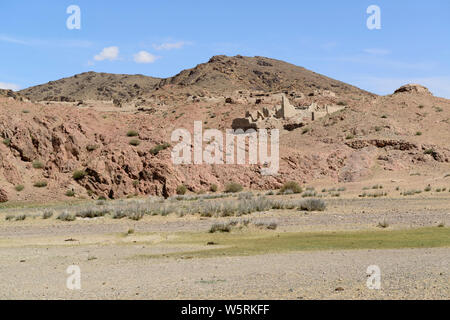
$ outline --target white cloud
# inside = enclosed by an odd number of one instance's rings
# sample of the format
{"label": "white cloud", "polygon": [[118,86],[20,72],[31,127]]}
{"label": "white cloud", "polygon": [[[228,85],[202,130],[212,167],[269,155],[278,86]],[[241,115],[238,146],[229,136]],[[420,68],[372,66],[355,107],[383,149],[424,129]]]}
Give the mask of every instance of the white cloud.
{"label": "white cloud", "polygon": [[12,43],[13,44],[28,46],[38,46],[61,47],[69,47],[84,48],[91,47],[93,43],[89,41],[81,40],[52,39],[52,40],[35,39],[31,38],[24,39],[13,37],[7,35],[1,34],[0,37],[0,42]]}
{"label": "white cloud", "polygon": [[145,51],[141,51],[134,55],[134,61],[137,63],[151,63],[155,62],[158,57],[157,57],[154,55]]}
{"label": "white cloud", "polygon": [[8,83],[0,82],[0,89],[5,89],[12,90],[16,91],[20,89],[20,86],[16,84],[10,83]]}
{"label": "white cloud", "polygon": [[367,49],[364,49],[364,52],[373,55],[387,55],[391,53],[390,50],[377,48],[371,48]]}
{"label": "white cloud", "polygon": [[170,43],[170,42],[163,43],[159,45],[153,45],[153,47],[157,50],[167,50],[180,49],[187,45],[188,45],[192,44],[190,42],[180,41],[178,42],[174,42]]}
{"label": "white cloud", "polygon": [[107,60],[111,61],[119,59],[118,58],[119,52],[119,48],[116,46],[112,46],[110,47],[104,48],[100,54],[94,56],[94,60],[99,61]]}

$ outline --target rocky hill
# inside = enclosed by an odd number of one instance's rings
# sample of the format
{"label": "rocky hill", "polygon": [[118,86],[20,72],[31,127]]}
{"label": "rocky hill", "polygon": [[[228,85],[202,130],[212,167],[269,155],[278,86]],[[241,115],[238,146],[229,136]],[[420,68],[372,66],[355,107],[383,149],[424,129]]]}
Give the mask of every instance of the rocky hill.
{"label": "rocky hill", "polygon": [[127,101],[151,91],[158,85],[161,79],[140,75],[124,75],[88,72],[62,79],[22,90],[20,93],[25,96],[34,101],[52,101],[73,102],[83,100],[114,100]]}
{"label": "rocky hill", "polygon": [[183,95],[187,92],[195,93],[203,90],[212,94],[225,95],[237,90],[244,90],[269,92],[292,91],[302,92],[307,95],[312,95],[319,90],[331,91],[339,95],[346,94],[357,94],[369,95],[369,93],[347,84],[282,61],[261,57],[249,57],[237,56],[233,57],[221,56],[214,56],[206,63],[200,64],[194,68],[182,71],[176,76],[165,79],[161,79],[139,75],[120,75],[90,72],[85,73],[22,90],[20,93],[34,101],[60,101],[93,100],[112,100],[129,101],[137,97],[144,97],[157,94],[157,90],[166,88],[176,95],[178,93]]}
{"label": "rocky hill", "polygon": [[[319,180],[334,185],[338,183],[371,180],[376,176],[391,177],[398,174],[408,178],[412,172],[422,174],[424,180],[450,173],[450,100],[435,97],[424,87],[417,85],[404,86],[391,95],[381,97],[286,63],[266,58],[251,58],[218,56],[191,70],[184,71],[172,78],[163,80],[139,76],[115,76],[104,74],[88,73],[25,90],[20,93],[35,100],[64,96],[67,100],[112,99],[116,95],[128,99],[140,99],[149,106],[142,109],[129,109],[62,102],[31,102],[7,92],[0,95],[0,200],[61,200],[74,193],[76,197],[93,198],[103,197],[118,198],[135,195],[173,195],[178,185],[185,184],[192,192],[204,192],[214,183],[221,188],[231,180],[251,189],[271,189],[280,187],[284,181],[294,180],[304,184]],[[192,133],[194,121],[201,121],[204,129],[211,128],[222,130],[231,128],[234,119],[259,112],[266,107],[280,105],[280,92],[291,100],[295,110],[304,110],[302,106],[314,104],[317,108],[332,105],[339,105],[338,111],[298,122],[280,131],[280,170],[277,176],[261,176],[262,165],[173,165],[170,152],[174,144],[171,140],[173,130],[184,127]],[[202,96],[193,97],[201,91]]]}

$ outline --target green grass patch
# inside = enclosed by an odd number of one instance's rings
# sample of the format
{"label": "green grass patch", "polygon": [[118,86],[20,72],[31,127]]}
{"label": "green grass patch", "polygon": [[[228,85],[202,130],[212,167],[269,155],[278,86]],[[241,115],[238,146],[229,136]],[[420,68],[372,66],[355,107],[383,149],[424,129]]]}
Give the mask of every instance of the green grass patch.
{"label": "green grass patch", "polygon": [[[450,229],[446,227],[427,228],[403,230],[388,230],[345,232],[320,232],[286,233],[263,232],[255,233],[234,232],[230,233],[215,233],[211,234],[205,233],[184,233],[176,239],[168,242],[174,245],[184,245],[203,246],[204,250],[182,252],[160,255],[140,255],[135,257],[148,258],[168,257],[181,258],[188,256],[194,258],[204,258],[220,256],[244,256],[277,253],[303,251],[332,250],[377,249],[421,248],[450,247]],[[219,248],[213,248],[206,246],[207,242],[218,244]]]}

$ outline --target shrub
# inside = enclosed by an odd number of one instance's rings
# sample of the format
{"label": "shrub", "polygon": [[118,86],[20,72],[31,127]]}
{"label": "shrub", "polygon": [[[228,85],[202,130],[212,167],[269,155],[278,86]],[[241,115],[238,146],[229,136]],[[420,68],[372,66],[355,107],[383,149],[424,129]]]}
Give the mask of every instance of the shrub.
{"label": "shrub", "polygon": [[416,131],[416,136],[422,136],[422,132],[418,131],[417,133]]}
{"label": "shrub", "polygon": [[403,196],[410,196],[422,193],[422,191],[420,190],[409,190],[404,192],[403,191]]}
{"label": "shrub", "polygon": [[130,145],[135,146],[139,146],[141,142],[140,140],[136,139],[132,139],[129,143]]}
{"label": "shrub", "polygon": [[299,184],[297,182],[291,181],[285,183],[280,190],[280,193],[284,193],[288,190],[290,190],[294,193],[299,194],[297,193],[302,193],[303,191]]}
{"label": "shrub", "polygon": [[237,193],[242,191],[243,189],[242,185],[232,182],[234,183],[230,183],[225,186],[225,193]]}
{"label": "shrub", "polygon": [[25,187],[22,185],[17,185],[16,187],[15,185],[15,190],[19,192],[23,191]]}
{"label": "shrub", "polygon": [[177,187],[176,191],[177,195],[185,195],[187,191],[187,190],[186,186],[182,185],[181,185]]}
{"label": "shrub", "polygon": [[385,220],[383,221],[378,223],[378,227],[383,228],[387,228],[389,227],[389,223]]}
{"label": "shrub", "polygon": [[274,221],[272,222],[255,222],[254,225],[259,228],[264,228],[270,230],[276,230],[278,225],[276,221],[275,223]]}
{"label": "shrub", "polygon": [[28,217],[24,214],[20,214],[22,215],[19,215],[15,217],[15,221],[23,221]]}
{"label": "shrub", "polygon": [[87,174],[84,170],[78,170],[73,173],[73,179],[77,181],[84,179]]}
{"label": "shrub", "polygon": [[317,192],[313,190],[308,190],[306,191],[302,194],[303,199],[304,198],[311,197],[315,197],[317,196]]}
{"label": "shrub", "polygon": [[324,211],[326,208],[326,204],[323,200],[319,199],[309,199],[302,201],[299,206],[299,210],[304,211]]}
{"label": "shrub", "polygon": [[96,145],[88,145],[87,144],[86,149],[88,152],[92,152],[96,150],[97,148],[98,150],[98,146]]}
{"label": "shrub", "polygon": [[210,191],[214,193],[218,191],[218,186],[216,184],[212,184],[210,187]]}
{"label": "shrub", "polygon": [[170,144],[168,143],[163,143],[165,144],[160,144],[154,147],[150,150],[150,153],[155,156],[161,151],[162,151],[170,147]]}
{"label": "shrub", "polygon": [[139,135],[140,134],[136,131],[134,130],[130,130],[127,132],[127,136],[130,137],[135,137]]}
{"label": "shrub", "polygon": [[48,185],[46,181],[39,181],[35,183],[34,186],[34,187],[41,188],[47,187],[47,185]]}
{"label": "shrub", "polygon": [[218,223],[217,223],[212,225],[209,232],[211,233],[220,232],[227,233],[231,231],[231,226],[230,224]]}
{"label": "shrub", "polygon": [[32,163],[33,168],[37,169],[41,169],[44,168],[44,164],[40,161],[36,160]]}
{"label": "shrub", "polygon": [[137,221],[141,220],[143,218],[144,214],[143,212],[135,212],[130,214],[129,213],[128,218],[132,220]]}
{"label": "shrub", "polygon": [[355,136],[351,134],[348,134],[346,137],[347,140],[350,140],[355,138]]}
{"label": "shrub", "polygon": [[76,219],[76,215],[72,213],[70,213],[66,211],[63,211],[57,218],[58,220],[65,221],[75,221]]}
{"label": "shrub", "polygon": [[126,217],[126,214],[124,210],[118,209],[120,210],[115,210],[113,213],[112,218],[115,219],[121,219]]}
{"label": "shrub", "polygon": [[3,144],[7,145],[5,146],[10,146],[11,140],[12,139],[6,138],[3,140]]}
{"label": "shrub", "polygon": [[74,197],[75,196],[75,192],[73,190],[69,190],[64,194],[68,197]]}
{"label": "shrub", "polygon": [[49,210],[47,210],[43,212],[43,214],[42,218],[44,219],[48,219],[52,217],[53,216],[53,212]]}
{"label": "shrub", "polygon": [[426,192],[430,192],[432,190],[431,186],[427,186],[424,190]]}
{"label": "shrub", "polygon": [[339,106],[346,106],[347,105],[346,102],[342,101],[340,101],[336,104]]}

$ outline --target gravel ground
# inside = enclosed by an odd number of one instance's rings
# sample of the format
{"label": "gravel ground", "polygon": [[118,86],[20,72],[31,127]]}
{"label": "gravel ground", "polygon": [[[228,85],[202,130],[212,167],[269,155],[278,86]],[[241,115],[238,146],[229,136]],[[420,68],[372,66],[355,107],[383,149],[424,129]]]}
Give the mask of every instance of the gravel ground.
{"label": "gravel ground", "polygon": [[[205,232],[218,219],[210,218],[169,216],[165,217],[147,217],[137,222],[126,219],[114,220],[108,217],[70,222],[36,219],[10,222],[0,218],[0,299],[209,299],[450,299],[450,248],[420,249],[332,251],[270,254],[257,256],[192,259],[164,258],[157,259],[143,258],[138,256],[200,249],[189,245],[175,247],[164,242],[180,231]],[[392,201],[385,199],[328,199],[328,208],[325,212],[305,214],[297,211],[274,211],[250,215],[250,219],[278,221],[279,231],[361,230],[375,229],[378,222],[388,220],[391,229],[412,228],[450,223],[450,210],[447,199],[408,199]],[[67,269],[68,265],[78,265],[81,269],[82,291],[74,291],[66,289]],[[369,265],[377,265],[382,269],[382,290],[369,290],[366,285],[367,276],[366,270]],[[123,236],[132,227],[139,236]]]}
{"label": "gravel ground", "polygon": [[[215,299],[450,299],[450,294],[450,249],[439,249],[369,250],[310,252],[242,257],[227,257],[187,260],[130,258],[143,248],[133,247],[124,248],[95,246],[75,248],[29,248],[25,250],[0,249],[2,280],[0,284],[0,299]],[[66,289],[66,268],[70,265],[78,265],[81,269],[81,291],[73,291]],[[381,270],[381,290],[369,290],[366,285],[367,277],[366,270],[369,265],[378,265]]]}

